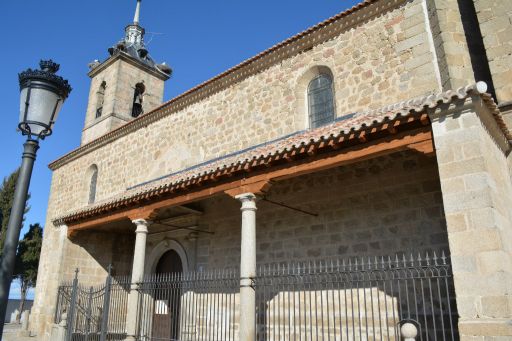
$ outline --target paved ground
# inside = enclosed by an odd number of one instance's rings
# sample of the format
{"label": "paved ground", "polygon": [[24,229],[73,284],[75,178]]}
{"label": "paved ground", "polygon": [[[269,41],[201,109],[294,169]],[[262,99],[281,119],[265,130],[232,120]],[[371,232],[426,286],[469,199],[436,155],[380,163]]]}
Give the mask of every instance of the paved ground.
{"label": "paved ground", "polygon": [[20,330],[21,326],[20,324],[5,324],[4,326],[4,330],[2,338],[2,341],[37,341],[37,337],[23,337],[17,336],[18,331]]}

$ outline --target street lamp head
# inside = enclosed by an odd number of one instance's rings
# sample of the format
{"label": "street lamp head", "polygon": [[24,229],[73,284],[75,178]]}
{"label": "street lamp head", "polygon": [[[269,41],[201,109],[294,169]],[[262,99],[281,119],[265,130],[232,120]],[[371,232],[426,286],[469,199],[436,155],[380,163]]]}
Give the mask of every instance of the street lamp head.
{"label": "street lamp head", "polygon": [[20,92],[20,117],[18,126],[23,135],[28,135],[29,139],[34,138],[43,139],[47,136],[51,135],[53,126],[63,103],[68,96],[72,89],[67,80],[55,74],[59,69],[59,64],[55,63],[51,60],[43,61],[40,62],[40,70],[35,70],[29,69],[19,74]]}

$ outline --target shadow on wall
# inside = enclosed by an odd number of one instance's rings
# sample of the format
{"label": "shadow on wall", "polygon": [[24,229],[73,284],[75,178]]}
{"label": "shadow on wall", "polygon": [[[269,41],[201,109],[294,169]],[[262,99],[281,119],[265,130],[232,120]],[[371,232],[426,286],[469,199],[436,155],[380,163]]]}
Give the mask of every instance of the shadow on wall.
{"label": "shadow on wall", "polygon": [[107,273],[108,266],[112,264],[112,275],[126,275],[131,273],[131,269],[135,236],[130,222],[126,222],[125,225],[118,227],[118,230],[110,232],[90,231],[81,231],[72,236],[70,243],[66,251],[65,279],[73,279],[75,269],[78,268],[80,272],[81,283],[91,285],[96,285],[104,283]]}

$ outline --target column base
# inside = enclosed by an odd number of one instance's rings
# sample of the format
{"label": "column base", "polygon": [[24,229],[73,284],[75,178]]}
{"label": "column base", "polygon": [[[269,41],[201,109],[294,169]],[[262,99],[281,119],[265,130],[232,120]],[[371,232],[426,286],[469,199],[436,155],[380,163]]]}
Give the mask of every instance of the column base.
{"label": "column base", "polygon": [[475,337],[482,337],[482,339],[487,336],[508,337],[512,338],[512,319],[506,319],[478,318],[480,319],[463,320],[459,320],[458,324],[460,336],[460,340],[463,341],[475,340]]}

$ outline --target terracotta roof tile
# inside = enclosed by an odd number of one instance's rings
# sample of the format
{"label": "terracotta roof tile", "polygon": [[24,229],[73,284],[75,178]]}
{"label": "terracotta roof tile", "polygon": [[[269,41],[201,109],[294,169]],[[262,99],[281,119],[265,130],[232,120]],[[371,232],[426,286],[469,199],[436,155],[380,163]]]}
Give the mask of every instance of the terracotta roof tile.
{"label": "terracotta roof tile", "polygon": [[298,148],[363,130],[369,127],[424,112],[428,108],[435,108],[442,104],[448,104],[455,100],[462,100],[472,95],[479,95],[493,114],[498,125],[504,134],[507,140],[512,141],[512,134],[508,131],[501,114],[491,96],[485,92],[487,88],[483,81],[475,84],[433,95],[420,97],[386,106],[379,109],[346,115],[327,125],[314,129],[302,131],[211,160],[163,177],[143,183],[128,189],[124,193],[69,213],[54,220],[57,223],[102,213],[105,209],[120,207],[137,200],[150,198],[160,192],[175,186],[186,186],[191,181],[222,171],[242,167],[251,162],[278,155]]}

